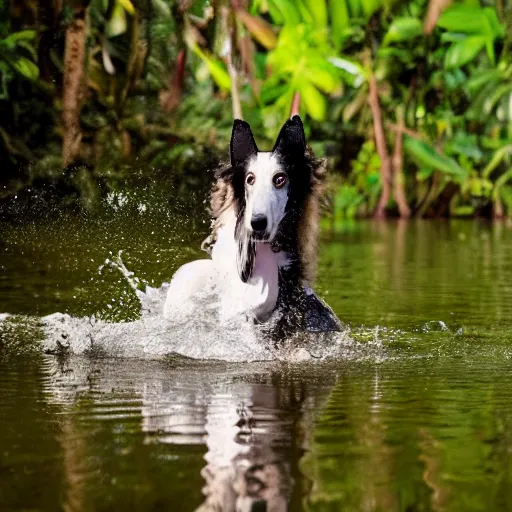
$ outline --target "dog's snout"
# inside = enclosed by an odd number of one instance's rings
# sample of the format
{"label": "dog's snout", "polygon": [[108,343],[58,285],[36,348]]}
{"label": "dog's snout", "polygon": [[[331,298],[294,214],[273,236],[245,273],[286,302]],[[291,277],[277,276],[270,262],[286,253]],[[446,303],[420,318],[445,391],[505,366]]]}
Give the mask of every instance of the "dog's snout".
{"label": "dog's snout", "polygon": [[264,231],[267,227],[267,217],[264,215],[254,215],[251,219],[251,225],[252,229],[256,232],[260,232]]}

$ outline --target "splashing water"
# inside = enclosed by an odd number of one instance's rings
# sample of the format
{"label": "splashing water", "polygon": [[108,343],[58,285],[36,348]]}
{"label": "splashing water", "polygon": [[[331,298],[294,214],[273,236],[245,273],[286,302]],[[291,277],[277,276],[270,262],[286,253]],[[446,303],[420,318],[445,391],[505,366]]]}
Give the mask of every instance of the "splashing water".
{"label": "splashing water", "polygon": [[[107,259],[100,268],[100,272],[107,266],[116,269],[122,274],[140,302],[140,318],[134,321],[113,323],[94,317],[76,317],[61,313],[55,313],[41,318],[38,324],[44,335],[43,350],[47,353],[96,354],[113,357],[159,358],[172,354],[199,359],[214,359],[230,361],[256,361],[275,360],[298,361],[346,356],[354,352],[355,342],[345,333],[301,333],[277,344],[267,338],[260,327],[246,320],[245,316],[231,317],[228,321],[220,318],[214,289],[207,289],[197,295],[188,303],[182,305],[183,310],[174,315],[172,320],[165,318],[162,313],[169,284],[165,283],[159,288],[150,287],[127,269],[122,260],[122,250],[116,257]],[[6,314],[3,321],[9,318]]]}

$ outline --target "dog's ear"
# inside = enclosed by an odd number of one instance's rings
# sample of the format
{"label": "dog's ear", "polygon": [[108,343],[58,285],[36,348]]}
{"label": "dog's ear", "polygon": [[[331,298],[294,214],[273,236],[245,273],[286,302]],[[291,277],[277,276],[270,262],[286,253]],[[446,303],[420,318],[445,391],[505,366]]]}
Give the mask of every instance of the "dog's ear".
{"label": "dog's ear", "polygon": [[238,215],[234,233],[237,246],[237,251],[236,260],[238,272],[241,280],[245,283],[249,280],[252,275],[254,267],[256,252],[255,242],[251,238],[244,226],[244,209],[242,209]]}
{"label": "dog's ear", "polygon": [[245,284],[251,277],[253,272],[255,260],[256,252],[255,242],[249,239],[245,240],[238,240],[237,266],[240,278]]}
{"label": "dog's ear", "polygon": [[306,150],[306,144],[303,124],[299,116],[295,115],[284,124],[279,134],[273,149],[273,153],[277,153],[286,156],[303,157]]}
{"label": "dog's ear", "polygon": [[251,156],[257,154],[258,150],[250,126],[247,122],[237,119],[236,119],[233,124],[230,146],[230,152],[231,164],[234,168],[239,167]]}

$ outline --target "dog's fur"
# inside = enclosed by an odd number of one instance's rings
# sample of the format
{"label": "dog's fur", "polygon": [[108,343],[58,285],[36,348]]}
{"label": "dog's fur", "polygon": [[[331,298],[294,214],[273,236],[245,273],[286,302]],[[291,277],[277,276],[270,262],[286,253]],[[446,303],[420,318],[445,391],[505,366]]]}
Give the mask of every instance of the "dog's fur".
{"label": "dog's fur", "polygon": [[[212,235],[206,240],[221,245],[220,237],[231,241],[227,252],[236,251],[236,264],[239,280],[249,288],[256,283],[262,290],[266,288],[263,305],[258,307],[255,319],[260,322],[275,316],[276,333],[283,335],[299,330],[333,331],[341,327],[333,312],[309,289],[316,275],[319,202],[325,171],[323,161],[315,159],[307,147],[302,123],[299,116],[294,116],[285,123],[271,152],[259,152],[249,125],[245,121],[235,120],[230,145],[230,164],[217,171],[211,193]],[[256,230],[255,220],[263,218],[265,228]],[[274,275],[271,267],[275,268],[277,280],[269,276]],[[275,293],[268,293],[268,288],[276,288]]]}
{"label": "dog's fur", "polygon": [[[283,126],[272,152],[279,156],[281,165],[289,177],[291,184],[290,194],[286,210],[287,214],[276,239],[271,241],[274,251],[288,250],[295,261],[302,285],[310,285],[316,277],[319,200],[325,175],[324,161],[315,159],[310,151],[306,146],[302,123],[299,116],[295,116]],[[245,204],[245,196],[243,188],[240,184],[247,173],[246,160],[258,152],[249,124],[242,121],[235,120],[231,142],[231,164],[216,173],[216,179],[211,191],[211,214],[213,218],[213,236],[223,221],[223,214],[232,209],[239,219],[243,219]],[[245,272],[241,279],[246,280]]]}

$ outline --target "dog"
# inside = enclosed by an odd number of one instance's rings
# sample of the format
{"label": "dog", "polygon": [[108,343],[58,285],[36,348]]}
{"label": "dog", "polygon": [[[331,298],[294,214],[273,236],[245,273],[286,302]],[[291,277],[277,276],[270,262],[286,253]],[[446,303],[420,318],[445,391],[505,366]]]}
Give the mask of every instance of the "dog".
{"label": "dog", "polygon": [[177,271],[170,284],[164,309],[165,316],[171,317],[180,310],[190,297],[213,285],[219,297],[219,308],[227,317],[242,313],[257,324],[267,324],[275,336],[286,336],[299,331],[329,332],[342,330],[342,326],[335,314],[311,289],[316,270],[319,200],[325,173],[323,162],[314,158],[306,143],[303,125],[299,116],[295,115],[284,123],[271,152],[259,151],[249,124],[241,120],[234,120],[230,144],[230,163],[216,172],[211,194],[212,233],[203,244],[214,243],[210,250],[211,259],[199,260],[186,264]]}

